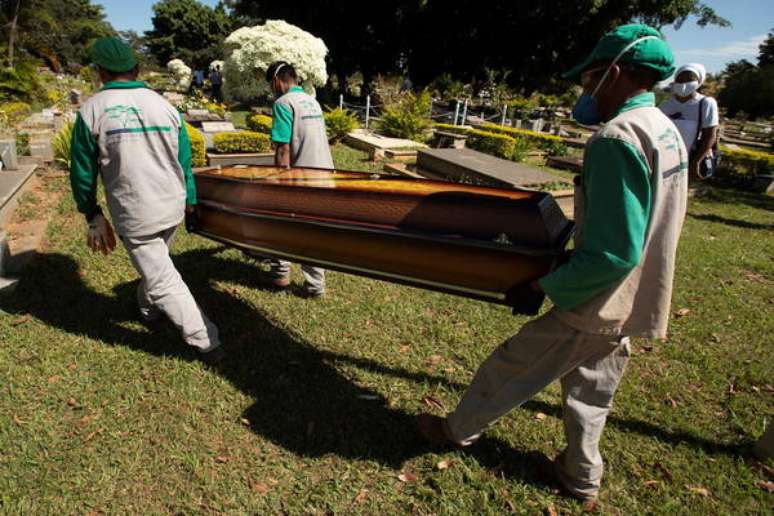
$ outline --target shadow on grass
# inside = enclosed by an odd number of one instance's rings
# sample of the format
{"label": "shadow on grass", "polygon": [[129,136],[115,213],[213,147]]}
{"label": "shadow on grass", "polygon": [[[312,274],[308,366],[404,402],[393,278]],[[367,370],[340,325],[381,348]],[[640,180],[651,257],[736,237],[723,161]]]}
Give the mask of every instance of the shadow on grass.
{"label": "shadow on grass", "polygon": [[[258,288],[256,268],[248,264],[215,256],[221,249],[189,251],[175,257],[176,264],[204,309],[219,326],[229,354],[225,361],[212,370],[256,401],[243,413],[255,433],[301,456],[316,457],[333,454],[349,459],[372,460],[397,469],[407,460],[428,450],[415,436],[413,414],[389,408],[378,393],[358,386],[335,369],[335,362],[347,363],[386,375],[421,382],[435,382],[462,390],[464,386],[439,376],[393,368],[368,360],[320,350],[265,318],[259,310],[228,292],[212,288],[210,281],[236,282]],[[0,298],[0,308],[10,313],[27,314],[64,331],[156,355],[176,356],[184,360],[196,360],[196,353],[184,345],[171,324],[164,324],[150,333],[130,329],[120,324],[131,319],[136,312],[134,289],[136,282],[119,285],[111,297],[93,291],[82,281],[77,263],[69,255],[43,254],[26,269],[16,294]],[[485,438],[468,451],[485,466],[494,468],[505,463],[504,473],[525,482],[543,486],[532,468],[530,454],[514,449],[499,439]],[[676,444],[684,444],[713,453],[740,454],[740,447],[714,443],[686,433],[667,431],[649,423],[610,417],[609,424],[627,432],[635,432]],[[531,400],[524,409],[561,416],[561,407]]]}
{"label": "shadow on grass", "polygon": [[716,202],[726,204],[741,204],[764,210],[774,211],[774,196],[761,193],[750,192],[731,188],[721,187],[711,187],[702,193],[696,196],[696,199],[705,202]]}
{"label": "shadow on grass", "polygon": [[760,229],[767,230],[774,230],[774,224],[758,223],[741,220],[727,218],[712,214],[693,214],[689,213],[688,216],[694,219],[704,221],[748,229],[752,229],[756,230]]}

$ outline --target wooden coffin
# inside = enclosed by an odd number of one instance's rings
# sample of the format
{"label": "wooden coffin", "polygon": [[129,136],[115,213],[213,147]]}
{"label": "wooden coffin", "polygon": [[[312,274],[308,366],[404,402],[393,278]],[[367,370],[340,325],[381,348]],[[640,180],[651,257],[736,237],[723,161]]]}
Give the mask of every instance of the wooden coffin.
{"label": "wooden coffin", "polygon": [[501,189],[355,172],[252,166],[204,170],[195,175],[198,194],[199,235],[263,255],[504,304],[509,291],[544,275],[551,270],[570,237],[572,226],[550,195],[539,192]]}

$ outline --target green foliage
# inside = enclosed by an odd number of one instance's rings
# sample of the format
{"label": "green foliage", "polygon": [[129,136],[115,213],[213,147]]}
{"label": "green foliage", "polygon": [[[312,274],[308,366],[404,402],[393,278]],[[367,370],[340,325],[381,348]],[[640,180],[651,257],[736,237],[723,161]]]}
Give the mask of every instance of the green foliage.
{"label": "green foliage", "polygon": [[343,108],[328,109],[324,115],[329,140],[333,142],[338,142],[348,134],[358,128],[360,124],[355,114]]}
{"label": "green foliage", "polygon": [[379,131],[386,136],[409,139],[420,142],[427,140],[432,123],[429,117],[431,104],[430,93],[426,90],[419,94],[407,93],[402,94],[396,102],[385,107],[378,125]]}
{"label": "green foliage", "polygon": [[433,127],[438,130],[445,132],[453,133],[458,134],[465,134],[471,129],[464,126],[457,126],[450,124],[440,123],[436,123]]}
{"label": "green foliage", "polygon": [[475,129],[472,129],[467,132],[468,138],[466,141],[466,146],[478,151],[505,159],[512,159],[516,148],[516,139],[509,136]]}
{"label": "green foliage", "polygon": [[248,117],[246,121],[247,128],[251,131],[261,133],[268,134],[272,133],[271,132],[273,122],[271,117],[266,115],[260,114],[255,114]]}
{"label": "green foliage", "polygon": [[214,144],[216,152],[221,153],[252,153],[265,152],[270,149],[270,138],[268,134],[250,131],[241,131],[239,132],[233,132],[219,133],[214,136]]}
{"label": "green foliage", "polygon": [[0,104],[0,116],[4,118],[8,125],[15,126],[26,118],[31,112],[31,107],[28,103],[16,101],[18,102],[11,102]]}
{"label": "green foliage", "polygon": [[[486,123],[481,125],[481,129],[490,132],[507,135],[516,138],[521,138],[529,141],[535,147],[544,150],[550,150],[561,151],[562,139],[558,136],[525,129],[516,128]],[[561,152],[567,152],[566,149]]]}
{"label": "green foliage", "polygon": [[204,109],[223,118],[227,110],[225,104],[219,103],[208,98],[202,91],[197,89],[190,95],[185,96],[182,102],[176,105],[178,112],[185,113],[193,109]]}
{"label": "green foliage", "polygon": [[63,125],[54,137],[52,143],[55,161],[65,169],[69,169],[71,161],[71,145],[74,125],[74,121],[69,121]]}
{"label": "green foliage", "polygon": [[774,65],[774,32],[769,32],[766,39],[759,47],[758,65],[761,67]]}
{"label": "green foliage", "polygon": [[[29,55],[42,59],[54,72],[59,72],[71,65],[88,62],[87,47],[94,39],[115,33],[109,23],[104,20],[103,6],[93,4],[90,0],[25,0],[18,3],[19,7],[16,35],[15,56]],[[8,41],[7,33],[12,16],[12,9],[18,2],[2,2],[9,7],[2,9],[3,21],[3,40]]]}
{"label": "green foliage", "polygon": [[16,150],[18,156],[26,156],[30,155],[30,147],[29,134],[25,132],[16,132]]}
{"label": "green foliage", "polygon": [[455,78],[450,74],[444,73],[433,80],[429,87],[434,97],[447,101],[462,99],[468,97],[472,94],[472,87]]}
{"label": "green foliage", "polygon": [[0,68],[0,100],[33,100],[40,91],[40,84],[38,76],[37,67],[34,61],[30,60],[26,60],[16,63],[15,67],[4,67]]}
{"label": "green foliage", "polygon": [[756,66],[745,60],[729,64],[724,72],[724,86],[717,97],[720,105],[726,108],[728,115],[732,117],[739,116],[744,113],[752,119],[774,115],[774,65]]}
{"label": "green foliage", "polygon": [[153,5],[153,29],[145,33],[148,48],[160,65],[164,65],[173,58],[179,58],[193,68],[206,70],[210,62],[224,58],[223,41],[232,29],[232,21],[221,3],[214,9],[195,0],[162,0]]}
{"label": "green foliage", "polygon": [[203,167],[207,165],[206,146],[206,142],[202,133],[196,128],[186,122],[185,124],[186,130],[190,140],[192,155],[192,167]]}
{"label": "green foliage", "polygon": [[722,146],[721,149],[722,153],[719,173],[740,178],[752,178],[758,175],[770,175],[774,174],[774,154],[771,153],[740,148],[730,148]]}

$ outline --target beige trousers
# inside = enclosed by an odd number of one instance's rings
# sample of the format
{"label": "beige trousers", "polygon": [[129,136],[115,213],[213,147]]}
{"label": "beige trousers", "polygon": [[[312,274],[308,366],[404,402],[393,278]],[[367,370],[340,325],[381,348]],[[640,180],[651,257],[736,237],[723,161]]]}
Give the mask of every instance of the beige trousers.
{"label": "beige trousers", "polygon": [[195,301],[190,291],[174,265],[169,254],[169,249],[174,239],[176,226],[154,235],[139,237],[121,237],[124,245],[135,268],[141,276],[137,297],[141,315],[145,320],[152,320],[159,317],[162,312],[166,314],[170,320],[180,331],[186,343],[205,353],[213,350],[220,345],[218,329],[205,315]]}
{"label": "beige trousers", "polygon": [[514,408],[520,406],[555,380],[560,379],[563,397],[563,417],[567,445],[556,461],[561,479],[569,490],[579,496],[594,496],[599,489],[603,471],[603,462],[598,448],[599,442],[612,401],[630,354],[628,338],[585,334],[565,325],[550,312],[525,325],[518,334],[502,343],[481,366],[457,407],[448,417],[448,428],[454,440],[462,445],[469,445],[476,441],[485,427]]}

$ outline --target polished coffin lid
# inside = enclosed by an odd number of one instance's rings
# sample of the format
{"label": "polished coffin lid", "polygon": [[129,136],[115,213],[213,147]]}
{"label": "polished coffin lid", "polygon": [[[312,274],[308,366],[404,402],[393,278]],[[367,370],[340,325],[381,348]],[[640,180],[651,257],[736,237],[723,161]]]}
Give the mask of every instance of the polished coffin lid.
{"label": "polished coffin lid", "polygon": [[266,167],[234,167],[208,170],[196,174],[201,224],[200,234],[216,240],[271,256],[505,304],[506,293],[514,287],[540,277],[550,271],[569,237],[572,227],[550,195],[538,192],[500,189],[354,172]]}

